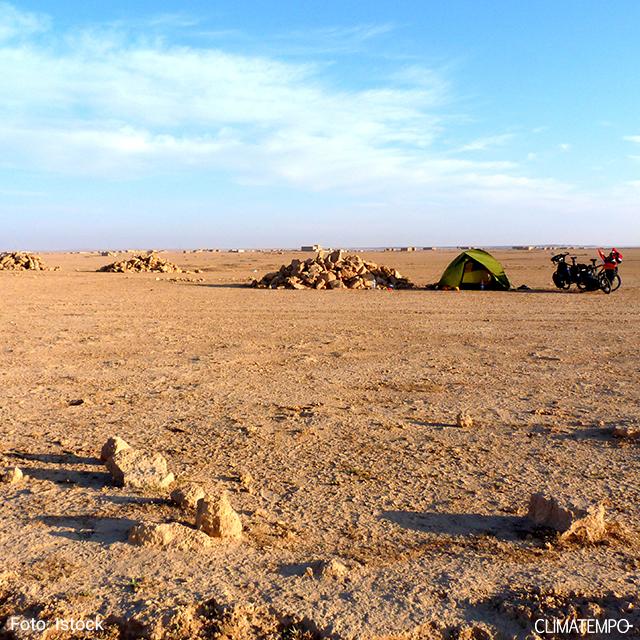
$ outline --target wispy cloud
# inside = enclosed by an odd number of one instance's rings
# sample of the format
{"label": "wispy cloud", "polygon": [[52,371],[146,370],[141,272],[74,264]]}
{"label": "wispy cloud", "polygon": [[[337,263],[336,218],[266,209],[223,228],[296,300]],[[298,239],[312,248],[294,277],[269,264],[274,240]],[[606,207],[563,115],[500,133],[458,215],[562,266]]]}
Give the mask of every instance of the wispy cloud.
{"label": "wispy cloud", "polygon": [[[515,167],[510,163],[446,158],[432,149],[443,128],[442,112],[451,100],[449,84],[438,70],[413,66],[393,72],[384,84],[358,90],[335,88],[322,78],[321,68],[311,62],[292,63],[265,56],[248,56],[212,48],[167,45],[162,38],[134,37],[115,28],[67,33],[41,45],[40,41],[7,43],[0,48],[0,67],[4,96],[0,137],[4,156],[16,167],[82,175],[135,176],[197,167],[229,171],[238,181],[290,183],[313,190],[339,189],[356,190],[459,182],[477,186],[484,181],[487,187],[527,186],[521,177],[508,175]],[[351,29],[324,30],[323,37],[336,41],[347,39],[365,41],[387,31],[392,27],[368,25]],[[485,138],[466,146],[464,152],[506,143],[509,134]],[[13,22],[34,24],[34,19],[16,12]]]}
{"label": "wispy cloud", "polygon": [[640,144],[640,135],[629,135],[631,136],[626,136],[622,139],[626,141]]}
{"label": "wispy cloud", "polygon": [[[191,29],[200,34],[203,25],[182,14],[159,16],[151,30],[117,26],[63,32],[48,32],[48,18],[0,4],[0,70],[2,98],[0,105],[0,168],[83,178],[132,179],[193,171],[245,185],[285,186],[310,193],[324,192],[358,197],[379,207],[421,209],[426,201],[437,207],[462,208],[473,201],[475,210],[491,211],[493,206],[528,211],[589,208],[593,206],[571,186],[557,179],[526,175],[525,168],[499,157],[515,136],[511,133],[480,135],[460,147],[460,135],[451,135],[452,112],[459,116],[454,87],[445,70],[423,65],[391,65],[386,76],[345,86],[338,71],[328,75],[323,51],[351,51],[391,34],[394,25],[365,25],[294,34],[288,42],[307,46],[305,58],[293,58],[263,53],[250,55],[216,45],[175,45],[161,34],[162,27]],[[491,159],[479,152],[492,149]]]}
{"label": "wispy cloud", "polygon": [[5,2],[0,2],[0,43],[7,40],[25,37],[41,32],[46,31],[50,26],[50,21],[48,17],[39,13],[22,11],[10,4]]}
{"label": "wispy cloud", "polygon": [[514,135],[509,133],[507,134],[503,134],[484,137],[474,140],[460,147],[459,150],[463,152],[470,151],[483,151],[489,148],[502,146],[513,139]]}

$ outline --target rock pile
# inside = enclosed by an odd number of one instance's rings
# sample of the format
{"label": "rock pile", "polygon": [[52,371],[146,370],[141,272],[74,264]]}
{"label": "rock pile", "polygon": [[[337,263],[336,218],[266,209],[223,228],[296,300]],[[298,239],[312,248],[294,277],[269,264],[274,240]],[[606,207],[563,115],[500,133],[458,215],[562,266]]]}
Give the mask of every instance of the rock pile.
{"label": "rock pile", "polygon": [[319,252],[316,257],[304,260],[294,259],[288,266],[284,265],[277,271],[268,273],[260,279],[252,282],[252,287],[278,289],[305,289],[309,288],[320,289],[371,289],[376,288],[413,289],[415,285],[393,268],[366,261],[356,254],[348,255],[340,250],[329,253]]}
{"label": "rock pile", "polygon": [[117,261],[102,267],[97,271],[104,272],[122,273],[131,272],[149,272],[172,273],[188,273],[187,271],[183,271],[180,267],[161,258],[155,253],[151,253],[147,255],[137,255],[129,259]]}
{"label": "rock pile", "polygon": [[33,254],[21,252],[11,252],[0,254],[0,270],[10,270],[14,271],[23,270],[34,270],[38,271],[49,270],[39,256]]}

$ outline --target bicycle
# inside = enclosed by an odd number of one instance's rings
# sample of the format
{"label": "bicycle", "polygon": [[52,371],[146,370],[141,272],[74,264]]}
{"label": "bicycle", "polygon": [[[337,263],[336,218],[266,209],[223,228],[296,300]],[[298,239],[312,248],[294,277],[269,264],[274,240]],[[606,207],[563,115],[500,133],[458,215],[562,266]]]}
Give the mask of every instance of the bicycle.
{"label": "bicycle", "polygon": [[618,266],[622,261],[622,254],[614,248],[606,257],[602,250],[598,248],[598,253],[603,262],[597,269],[597,275],[600,287],[604,293],[609,294],[619,288],[622,282],[618,270]]}

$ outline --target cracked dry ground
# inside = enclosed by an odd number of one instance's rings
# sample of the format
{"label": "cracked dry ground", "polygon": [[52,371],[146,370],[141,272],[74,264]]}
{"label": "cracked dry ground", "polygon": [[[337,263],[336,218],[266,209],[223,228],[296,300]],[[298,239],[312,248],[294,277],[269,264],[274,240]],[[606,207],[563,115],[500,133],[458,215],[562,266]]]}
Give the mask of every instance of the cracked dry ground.
{"label": "cracked dry ground", "polygon": [[[156,274],[109,274],[92,272],[111,259],[90,255],[45,255],[46,262],[61,271],[41,273],[0,273],[0,434],[2,466],[17,465],[26,473],[22,484],[0,486],[0,616],[105,616],[112,622],[102,637],[239,638],[528,637],[534,616],[587,611],[636,617],[640,553],[634,536],[640,525],[639,443],[612,438],[610,426],[639,424],[640,251],[627,250],[622,268],[623,288],[611,295],[550,292],[275,291],[240,288],[239,284],[290,261],[294,254],[165,254],[185,269],[203,268],[202,282]],[[245,526],[245,541],[192,552],[134,547],[126,542],[127,530],[139,520],[193,522],[167,501],[167,494],[116,488],[98,459],[100,447],[109,435],[120,435],[133,445],[164,453],[179,481],[196,480],[212,493],[226,489]],[[531,492],[543,489],[564,500],[606,501],[608,517],[624,524],[629,535],[593,547],[563,546],[529,527],[523,518]],[[434,281],[455,253],[438,251],[409,254],[368,254],[369,259],[393,266],[419,284]],[[550,288],[549,252],[498,252],[514,284]],[[350,570],[341,578],[321,574],[319,563],[338,557]],[[463,408],[475,417],[473,428],[456,428],[455,416]],[[237,479],[247,471],[254,478],[250,492]]]}

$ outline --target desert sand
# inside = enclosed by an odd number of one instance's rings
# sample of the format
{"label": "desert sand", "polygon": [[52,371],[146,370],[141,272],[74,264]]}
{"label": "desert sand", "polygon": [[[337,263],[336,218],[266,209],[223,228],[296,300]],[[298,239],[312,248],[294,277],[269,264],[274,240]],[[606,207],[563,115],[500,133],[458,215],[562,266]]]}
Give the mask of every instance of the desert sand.
{"label": "desert sand", "polygon": [[[622,288],[613,294],[554,291],[549,251],[496,251],[512,281],[537,290],[502,292],[256,290],[240,286],[304,253],[162,253],[164,257],[197,274],[126,274],[94,272],[116,258],[90,254],[40,254],[57,272],[0,272],[0,467],[18,466],[25,474],[21,482],[0,485],[0,628],[10,615],[41,618],[103,616],[106,631],[82,636],[48,630],[46,637],[265,638],[533,638],[533,620],[568,615],[624,617],[636,626],[625,637],[639,636],[640,524],[639,440],[613,437],[614,426],[639,427],[640,250],[626,250],[621,268]],[[178,482],[196,481],[213,496],[225,490],[243,525],[243,539],[190,548],[139,547],[127,542],[128,529],[142,521],[194,524],[194,516],[169,502],[170,489],[153,491],[116,487],[99,457],[102,443],[111,435],[165,456]],[[529,496],[543,490],[562,500],[604,504],[615,533],[599,544],[565,544],[525,520]],[[364,254],[366,258],[394,267],[419,285],[434,282],[457,251]],[[472,427],[457,426],[460,410],[473,417]]]}

